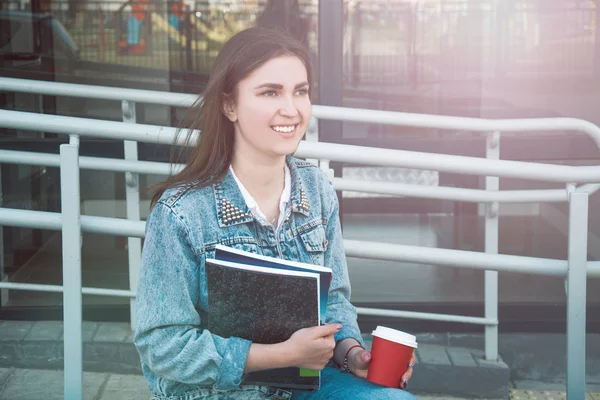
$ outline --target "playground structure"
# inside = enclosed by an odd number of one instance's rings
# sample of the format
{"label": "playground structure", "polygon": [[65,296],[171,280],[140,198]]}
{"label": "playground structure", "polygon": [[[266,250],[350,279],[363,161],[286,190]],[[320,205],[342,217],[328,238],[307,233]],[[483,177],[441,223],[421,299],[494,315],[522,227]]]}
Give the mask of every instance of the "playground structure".
{"label": "playground structure", "polygon": [[[254,20],[259,8],[253,7],[240,8],[234,13],[228,10],[211,8],[208,4],[197,4],[193,10],[181,0],[169,1],[166,5],[151,3],[147,0],[128,0],[116,11],[117,27],[117,45],[119,54],[149,54],[152,50],[152,35],[157,33],[167,38],[169,44],[176,44],[176,49],[184,49],[188,48],[192,51],[209,52],[209,42],[221,44],[228,40],[232,35],[253,25],[247,22]],[[252,16],[249,18],[240,17],[240,15]]]}

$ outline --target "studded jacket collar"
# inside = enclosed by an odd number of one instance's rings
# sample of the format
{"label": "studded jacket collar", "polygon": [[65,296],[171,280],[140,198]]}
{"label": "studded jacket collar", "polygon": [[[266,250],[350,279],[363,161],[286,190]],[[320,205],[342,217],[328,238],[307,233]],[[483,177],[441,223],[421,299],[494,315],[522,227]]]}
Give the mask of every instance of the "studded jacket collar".
{"label": "studded jacket collar", "polygon": [[[229,170],[222,181],[213,184],[218,219],[220,227],[232,226],[251,222],[254,218],[243,197],[235,180]],[[286,161],[290,170],[291,181],[292,180],[290,201],[291,205],[290,212],[300,213],[308,217],[310,210],[310,202],[307,196],[305,186],[297,171],[298,167],[304,167],[308,165],[313,165],[303,161],[289,157]]]}

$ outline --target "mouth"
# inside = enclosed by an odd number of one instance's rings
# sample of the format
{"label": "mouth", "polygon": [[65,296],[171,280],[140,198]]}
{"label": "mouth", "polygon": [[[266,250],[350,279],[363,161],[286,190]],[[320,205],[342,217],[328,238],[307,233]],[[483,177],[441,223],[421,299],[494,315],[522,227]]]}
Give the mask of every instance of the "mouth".
{"label": "mouth", "polygon": [[295,132],[299,124],[295,124],[293,125],[275,125],[271,126],[271,129],[280,134],[284,136],[292,136]]}

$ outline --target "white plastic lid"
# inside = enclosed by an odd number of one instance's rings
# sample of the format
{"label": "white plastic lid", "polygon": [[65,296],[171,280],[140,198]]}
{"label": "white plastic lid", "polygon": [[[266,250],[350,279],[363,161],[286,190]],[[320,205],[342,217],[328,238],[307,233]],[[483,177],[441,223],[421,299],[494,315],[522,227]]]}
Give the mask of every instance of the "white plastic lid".
{"label": "white plastic lid", "polygon": [[372,331],[372,335],[384,339],[405,345],[410,347],[417,348],[416,336],[397,330],[381,326],[377,326],[376,330]]}

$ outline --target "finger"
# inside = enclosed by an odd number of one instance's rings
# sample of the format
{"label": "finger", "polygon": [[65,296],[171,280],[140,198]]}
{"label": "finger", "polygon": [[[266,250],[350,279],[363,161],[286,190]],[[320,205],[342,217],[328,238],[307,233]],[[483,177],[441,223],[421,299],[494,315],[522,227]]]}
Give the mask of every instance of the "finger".
{"label": "finger", "polygon": [[406,383],[411,378],[413,373],[413,369],[411,368],[409,368],[402,377],[402,382]]}
{"label": "finger", "polygon": [[360,370],[364,370],[368,369],[369,362],[371,361],[371,355],[369,351],[365,350],[361,350],[356,352],[353,357],[354,364],[356,369]]}
{"label": "finger", "polygon": [[326,337],[331,336],[338,332],[338,331],[342,329],[342,325],[340,324],[326,324],[326,325],[315,327],[315,336],[318,337]]}
{"label": "finger", "polygon": [[366,378],[368,373],[368,369],[371,358],[370,352],[366,350],[360,350],[353,355],[352,360],[348,363],[350,368],[350,372],[351,372],[356,376],[362,378]]}
{"label": "finger", "polygon": [[414,367],[415,364],[416,366],[417,361],[416,356],[413,354],[411,358],[409,363],[409,367]]}
{"label": "finger", "polygon": [[357,370],[355,371],[351,371],[354,375],[360,378],[366,379],[368,374],[368,371],[366,370]]}

